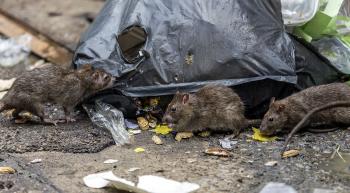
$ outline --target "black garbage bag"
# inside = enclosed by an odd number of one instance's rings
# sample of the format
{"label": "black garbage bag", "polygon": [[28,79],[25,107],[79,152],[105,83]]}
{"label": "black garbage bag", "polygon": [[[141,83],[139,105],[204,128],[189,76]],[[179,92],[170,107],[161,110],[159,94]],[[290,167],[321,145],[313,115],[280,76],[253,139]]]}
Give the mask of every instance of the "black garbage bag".
{"label": "black garbage bag", "polygon": [[[89,63],[98,68],[102,68],[114,75],[118,80],[113,89],[127,97],[137,97],[167,95],[174,94],[177,90],[186,91],[195,91],[205,84],[212,83],[219,83],[234,87],[246,104],[248,111],[256,115],[261,114],[266,108],[266,104],[273,95],[281,98],[287,96],[296,90],[304,87],[312,86],[308,83],[298,88],[298,78],[296,70],[295,49],[294,43],[285,31],[282,18],[280,0],[190,0],[137,0],[109,0],[88,30],[82,37],[75,53],[73,63],[76,68],[84,64]],[[321,62],[318,68],[329,65]],[[308,65],[308,61],[303,61],[303,68]]]}

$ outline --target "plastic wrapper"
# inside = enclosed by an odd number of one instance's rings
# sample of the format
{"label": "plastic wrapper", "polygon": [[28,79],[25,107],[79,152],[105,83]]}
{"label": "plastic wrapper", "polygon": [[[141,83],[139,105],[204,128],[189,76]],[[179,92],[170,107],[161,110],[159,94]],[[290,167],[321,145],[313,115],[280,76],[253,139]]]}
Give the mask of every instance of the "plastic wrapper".
{"label": "plastic wrapper", "polygon": [[346,46],[343,42],[336,38],[323,38],[319,40],[311,43],[318,49],[318,51],[325,57],[342,72],[346,74],[350,74],[350,48]]}
{"label": "plastic wrapper", "polygon": [[99,127],[108,129],[111,133],[116,145],[120,145],[129,144],[131,143],[131,139],[129,134],[126,129],[124,119],[123,113],[111,105],[104,103],[100,101],[96,101],[94,106],[88,105],[83,105],[84,108],[88,114],[93,123]]}
{"label": "plastic wrapper", "polygon": [[319,3],[319,0],[292,0],[294,1],[288,0],[281,0],[282,8],[282,13],[284,21],[284,24],[292,26],[297,26],[305,24],[307,22],[313,18],[317,11]]}
{"label": "plastic wrapper", "polygon": [[0,38],[0,66],[5,67],[10,67],[15,65],[24,60],[29,56],[30,50],[31,36],[27,35],[21,35],[23,36],[13,37],[15,38],[4,39]]}
{"label": "plastic wrapper", "polygon": [[350,17],[350,1],[348,0],[344,0],[344,1],[340,10],[339,14],[343,16]]}

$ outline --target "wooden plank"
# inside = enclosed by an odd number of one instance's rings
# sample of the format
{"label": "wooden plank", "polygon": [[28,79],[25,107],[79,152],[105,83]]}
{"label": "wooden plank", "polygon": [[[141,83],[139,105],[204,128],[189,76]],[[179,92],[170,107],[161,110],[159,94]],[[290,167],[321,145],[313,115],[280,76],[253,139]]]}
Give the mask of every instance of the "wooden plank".
{"label": "wooden plank", "polygon": [[31,51],[40,57],[45,59],[55,64],[69,65],[72,61],[73,53],[67,49],[45,36],[41,34],[34,29],[20,21],[17,20],[9,15],[5,12],[0,9],[0,33],[8,37],[14,37],[25,34],[29,34],[32,38],[31,45]]}

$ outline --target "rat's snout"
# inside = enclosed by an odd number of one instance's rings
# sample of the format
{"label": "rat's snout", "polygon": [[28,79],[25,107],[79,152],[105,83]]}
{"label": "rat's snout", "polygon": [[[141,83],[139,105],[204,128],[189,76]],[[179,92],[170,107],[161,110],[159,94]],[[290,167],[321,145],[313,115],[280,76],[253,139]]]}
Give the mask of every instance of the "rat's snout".
{"label": "rat's snout", "polygon": [[266,135],[267,136],[275,134],[271,131],[273,130],[267,129],[269,128],[263,125],[260,126],[260,131],[262,135]]}
{"label": "rat's snout", "polygon": [[172,117],[168,115],[164,115],[162,119],[162,122],[165,123],[169,124],[173,123],[173,118]]}

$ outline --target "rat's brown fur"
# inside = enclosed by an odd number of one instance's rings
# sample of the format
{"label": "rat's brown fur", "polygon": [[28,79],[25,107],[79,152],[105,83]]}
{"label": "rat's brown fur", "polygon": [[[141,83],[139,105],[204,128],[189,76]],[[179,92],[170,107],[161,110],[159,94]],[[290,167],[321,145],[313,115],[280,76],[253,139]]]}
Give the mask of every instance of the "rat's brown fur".
{"label": "rat's brown fur", "polygon": [[245,128],[248,124],[248,122],[244,115],[245,108],[240,98],[231,88],[221,85],[207,85],[202,88],[196,93],[192,94],[188,93],[177,93],[169,105],[163,118],[163,122],[167,123],[176,131],[189,131],[193,132],[200,131],[204,129],[210,129],[214,131],[221,131],[230,130],[236,135],[238,135],[241,129]]}
{"label": "rat's brown fur", "polygon": [[75,106],[85,98],[101,90],[111,86],[114,79],[111,75],[102,70],[98,69],[96,70],[92,69],[91,65],[85,65],[80,69],[76,70],[63,68],[57,65],[49,65],[41,68],[37,68],[33,70],[25,72],[15,80],[12,86],[0,102],[0,112],[9,109],[16,109],[12,116],[17,117],[20,112],[24,110],[28,111],[40,117],[44,122],[48,122],[52,121],[44,119],[44,103],[54,103],[62,106],[65,112],[67,121],[71,121],[75,120],[71,116]]}
{"label": "rat's brown fur", "polygon": [[[287,146],[289,143],[291,139],[291,137],[303,127],[305,126],[305,125],[314,114],[325,110],[328,109],[339,107],[350,107],[350,101],[339,101],[337,102],[332,102],[322,106],[315,108],[308,112],[305,116],[291,131],[285,141],[284,147],[283,148],[282,153],[286,150]],[[332,128],[334,129],[328,129],[325,131],[332,131],[336,129]],[[322,130],[317,130],[317,132],[321,132],[325,130],[320,129]]]}
{"label": "rat's brown fur", "polygon": [[[307,113],[318,107],[334,102],[341,101],[346,101],[350,99],[350,87],[344,83],[334,83],[311,87],[300,92],[292,95],[280,101],[272,102],[268,111],[264,117],[260,128],[262,133],[266,135],[272,135],[282,131],[289,131],[300,122]],[[345,107],[338,107],[321,111],[314,114],[307,123],[302,126],[312,125],[310,126],[329,125],[337,125],[341,124],[348,125],[350,124],[350,109]]]}

